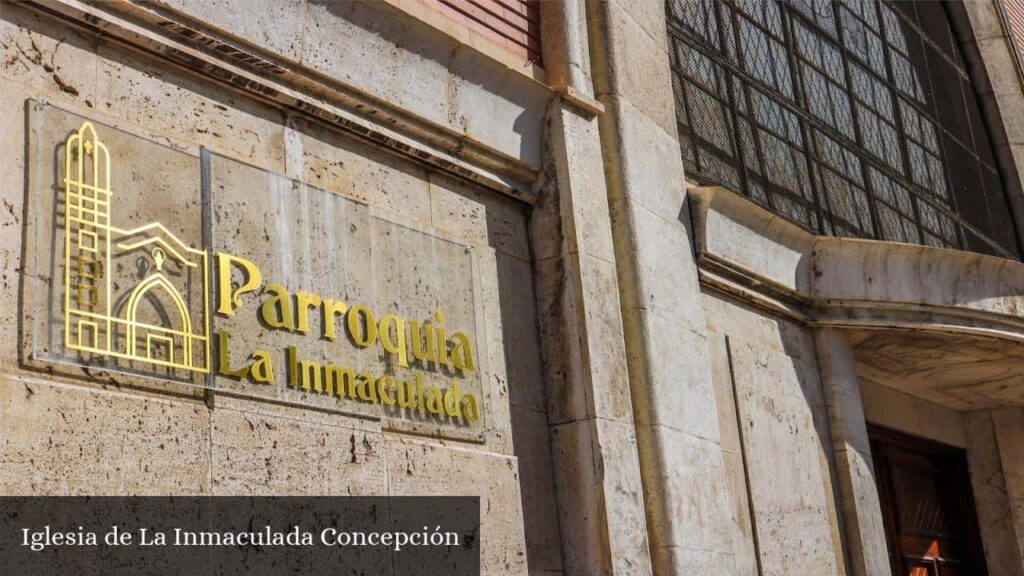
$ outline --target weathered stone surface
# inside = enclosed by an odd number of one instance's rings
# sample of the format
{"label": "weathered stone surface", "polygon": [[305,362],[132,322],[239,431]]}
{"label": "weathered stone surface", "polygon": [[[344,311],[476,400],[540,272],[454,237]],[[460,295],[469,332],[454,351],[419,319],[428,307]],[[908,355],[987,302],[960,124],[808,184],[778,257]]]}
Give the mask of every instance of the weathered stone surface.
{"label": "weathered stone surface", "polygon": [[665,459],[656,473],[663,490],[646,494],[649,505],[666,510],[674,522],[662,528],[662,546],[652,550],[654,574],[683,574],[698,573],[707,568],[706,559],[710,556],[718,559],[713,574],[727,575],[734,572],[732,556],[734,548],[732,519],[733,515],[720,444],[664,426],[650,426],[650,437],[640,439],[651,442],[653,446]]}
{"label": "weathered stone surface", "polygon": [[[565,241],[561,243],[539,241],[541,248],[536,254],[537,258],[552,257],[564,251],[585,254],[608,261],[615,261],[611,229],[606,224],[609,219],[606,184],[603,171],[596,169],[596,159],[601,157],[598,123],[563,106],[551,112],[552,129],[557,131],[564,140],[559,146],[551,146],[552,162],[556,164],[555,171],[558,193],[560,219],[558,223]],[[538,234],[551,234],[548,230],[537,229]]]}
{"label": "weathered stone surface", "polygon": [[[625,192],[630,201],[635,201],[666,221],[683,223],[689,225],[688,207],[686,202],[687,188],[685,179],[672,176],[682,172],[682,161],[679,154],[679,144],[674,131],[669,132],[643,112],[643,108],[637,106],[626,99],[617,97],[606,97],[604,102],[608,110],[622,118],[614,124],[616,140],[614,144],[622,162],[608,167],[610,177],[627,177],[632,184]],[[660,4],[652,1],[651,6]],[[634,152],[642,149],[640,155]]]}
{"label": "weathered stone surface", "polygon": [[164,5],[225,31],[240,39],[295,61],[299,60],[302,55],[305,0],[248,0],[243,4],[235,0],[161,0]]}
{"label": "weathered stone surface", "polygon": [[278,110],[215,86],[194,76],[177,70],[152,57],[124,50],[122,45],[106,41],[98,45],[96,108],[106,114],[112,114],[137,125],[193,143],[191,152],[196,154],[200,145],[270,170],[284,172],[284,115]]}
{"label": "weathered stone surface", "polygon": [[460,50],[457,42],[440,34],[433,28],[384,3],[363,3],[347,2],[311,3],[307,3],[303,63],[342,82],[349,84],[421,117],[534,166],[540,165],[540,134],[545,102],[551,97],[546,88],[474,51]]}
{"label": "weathered stone surface", "polygon": [[[629,206],[629,217],[633,223],[634,242],[644,249],[636,251],[635,259],[636,271],[630,282],[624,282],[622,286],[623,309],[641,308],[684,325],[697,332],[701,332],[705,329],[698,287],[696,267],[680,259],[692,254],[689,237],[681,223],[666,221],[642,206],[634,204]],[[613,220],[617,211],[626,209],[620,201],[612,200]]]}
{"label": "weathered stone surface", "polygon": [[[641,425],[669,427],[680,432],[715,441],[719,439],[719,420],[714,389],[708,379],[694,376],[710,374],[711,368],[705,336],[653,313],[640,310],[625,310],[623,314],[627,326],[637,326],[644,331],[640,337],[649,343],[647,353],[660,360],[646,363],[647,373],[632,374],[648,384],[635,392],[652,409],[636,414],[636,422]],[[643,360],[630,358],[631,366],[642,366]],[[630,353],[638,353],[634,348]]]}
{"label": "weathered stone surface", "polygon": [[730,339],[748,342],[808,362],[816,362],[817,358],[813,340],[810,330],[788,319],[766,314],[762,311],[734,300],[724,298],[721,294],[704,290],[702,297],[708,331],[728,335]]}
{"label": "weathered stone surface", "polygon": [[860,378],[865,417],[869,422],[918,436],[927,438],[958,447],[966,447],[964,417],[961,413],[948,408],[899,391],[891,387]]}
{"label": "weathered stone surface", "polygon": [[211,471],[208,458],[210,438],[210,411],[200,402],[131,393],[111,392],[92,387],[50,382],[35,376],[0,375],[0,492],[10,495],[184,495],[209,493],[211,489]]}
{"label": "weathered stone surface", "polygon": [[335,131],[295,119],[294,124],[299,133],[301,163],[296,177],[311,184],[378,207],[383,207],[411,221],[430,224],[430,192],[426,171],[381,150],[342,135]]}
{"label": "weathered stone surface", "polygon": [[1009,501],[997,439],[990,411],[977,411],[964,416],[971,483],[987,565],[991,574],[1005,574],[1009,576],[1018,576],[1024,573],[1021,561],[1019,530],[1014,520],[1015,516]]}
{"label": "weathered stone surface", "polygon": [[524,534],[528,535],[526,542],[529,570],[531,574],[561,571],[563,567],[557,510],[558,505],[555,492],[554,467],[551,457],[547,418],[544,412],[513,405],[511,413],[515,452],[519,468],[524,527]]}
{"label": "weathered stone surface", "polygon": [[327,425],[306,420],[267,415],[255,411],[218,408],[212,412],[210,439],[210,464],[213,480],[212,493],[227,495],[342,495],[365,496],[388,495],[388,480],[382,433],[369,430]]}
{"label": "weathered stone surface", "polygon": [[824,416],[825,410],[816,366],[808,366],[793,358],[743,343],[732,348],[733,370],[754,515],[763,572],[775,574],[838,574],[843,562],[835,538],[837,532],[833,483],[829,467],[831,442]]}
{"label": "weathered stone surface", "polygon": [[481,510],[481,574],[524,574],[527,569],[523,521],[516,459],[512,457],[448,446],[391,434],[385,434],[385,445],[388,474],[388,493],[392,495],[412,494],[419,495],[479,495]]}
{"label": "weathered stone surface", "polygon": [[[0,77],[9,82],[22,85],[36,97],[45,96],[54,97],[87,106],[95,105],[97,101],[97,76],[96,39],[71,28],[60,26],[55,20],[17,3],[4,3],[0,20]],[[5,109],[5,113],[17,114],[17,110]]]}
{"label": "weathered stone surface", "polygon": [[[646,573],[651,569],[643,505],[643,489],[635,448],[637,439],[631,425],[595,418],[556,425],[551,430],[552,454],[555,462],[559,463],[555,470],[562,539],[566,544],[563,552],[566,573],[587,573],[589,567],[606,566],[609,572],[619,574]],[[576,519],[579,523],[569,524],[565,520]],[[603,539],[612,534],[616,536],[608,540]]]}
{"label": "weathered stone surface", "polygon": [[[633,11],[644,11],[640,3],[605,2],[595,5],[595,9],[589,11],[588,17],[596,19],[591,24],[591,29],[600,31],[603,50],[594,54],[593,66],[602,73],[595,73],[595,94],[599,100],[606,103],[606,96],[619,96],[633,103],[667,133],[675,134],[675,111],[671,93],[670,71],[665,37],[654,38],[632,16]],[[647,15],[644,24],[653,28],[660,13],[654,12]]]}

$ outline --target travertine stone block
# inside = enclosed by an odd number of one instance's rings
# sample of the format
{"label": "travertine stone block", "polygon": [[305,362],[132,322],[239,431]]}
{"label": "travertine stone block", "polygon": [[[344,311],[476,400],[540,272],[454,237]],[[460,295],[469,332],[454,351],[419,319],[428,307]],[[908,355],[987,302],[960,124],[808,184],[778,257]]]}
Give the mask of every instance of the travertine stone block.
{"label": "travertine stone block", "polygon": [[[632,204],[630,208],[635,245],[641,247],[630,259],[635,259],[636,271],[630,282],[623,282],[621,288],[624,309],[640,308],[684,325],[696,332],[703,332],[705,328],[699,292],[696,267],[689,262],[692,254],[689,235],[681,223],[666,221],[640,205]],[[618,200],[612,200],[613,219],[622,205]]]}
{"label": "travertine stone block", "polygon": [[731,521],[733,515],[720,444],[664,426],[651,426],[639,440],[643,443],[649,442],[651,446],[641,446],[641,450],[653,450],[663,458],[657,471],[649,471],[659,479],[662,490],[647,493],[648,505],[666,510],[672,523],[660,527],[662,539],[660,546],[652,549],[654,574],[703,574],[708,567],[705,562],[708,557],[716,558],[716,567],[712,574],[733,574],[734,528]]}
{"label": "travertine stone block", "polygon": [[0,492],[9,495],[186,495],[210,493],[211,473],[209,462],[210,410],[201,402],[129,393],[115,392],[47,381],[41,378],[0,374]]}
{"label": "travertine stone block", "polygon": [[441,34],[435,29],[386,3],[348,2],[309,2],[306,8],[303,63],[332,78],[382,99],[406,111],[536,167],[540,165],[540,145],[545,105],[551,93],[540,84],[472,50],[462,50],[456,41]]}
{"label": "travertine stone block", "polygon": [[515,457],[449,446],[386,433],[385,440],[389,494],[444,495],[480,495],[481,517],[481,574],[520,575],[527,571],[518,471]]}
{"label": "travertine stone block", "polygon": [[708,331],[728,335],[729,339],[748,342],[811,363],[816,362],[817,358],[812,333],[807,328],[787,319],[768,315],[761,311],[733,300],[726,299],[718,293],[702,292],[704,313]]}
{"label": "travertine stone block", "polygon": [[605,566],[611,574],[649,574],[650,567],[642,496],[643,491],[635,448],[637,440],[632,426],[602,419],[575,421],[554,426],[551,433],[553,459],[560,464],[555,470],[566,573],[587,573],[593,566]]}
{"label": "travertine stone block", "polygon": [[[614,142],[608,142],[607,146],[614,146],[617,154],[621,161],[607,168],[611,177],[622,177],[632,183],[624,192],[629,200],[643,206],[666,221],[689,225],[688,207],[686,201],[686,180],[677,176],[683,169],[679,151],[679,144],[674,131],[669,132],[646,114],[643,108],[623,97],[609,96],[602,100],[609,111],[621,118],[608,126],[614,129]],[[604,135],[607,142],[611,135]]]}
{"label": "travertine stone block", "polygon": [[[667,133],[674,134],[676,129],[675,111],[671,93],[670,69],[665,36],[657,38],[650,35],[632,16],[633,11],[642,11],[641,3],[602,2],[594,5],[594,9],[588,12],[588,17],[593,18],[592,29],[600,30],[603,50],[594,54],[594,68],[601,69],[601,73],[595,73],[595,96],[605,104],[608,95],[619,96],[633,103]],[[653,27],[656,14],[648,14],[645,24]]]}
{"label": "travertine stone block", "polygon": [[389,494],[383,435],[379,432],[333,425],[218,407],[212,413],[210,436],[210,463],[213,480],[212,493],[226,495],[289,495],[376,496]]}
{"label": "travertine stone block", "polygon": [[23,85],[34,97],[53,96],[87,106],[97,104],[97,74],[96,39],[75,29],[62,25],[59,21],[17,3],[5,2],[0,20],[0,77],[7,82]]}
{"label": "travertine stone block", "polygon": [[644,310],[628,309],[622,313],[628,330],[639,329],[642,333],[636,336],[649,343],[644,353],[650,355],[651,361],[632,357],[641,352],[635,348],[628,351],[629,364],[633,369],[631,376],[645,382],[645,386],[635,391],[638,401],[650,406],[649,410],[640,411],[635,415],[638,425],[665,426],[681,432],[717,442],[719,438],[719,425],[714,388],[710,376],[712,368],[705,336],[686,327]]}
{"label": "travertine stone block", "polygon": [[558,505],[555,492],[554,465],[551,456],[547,416],[544,412],[520,406],[512,405],[511,415],[515,452],[519,467],[524,529],[530,573],[562,570],[561,541],[557,511]]}
{"label": "travertine stone block", "polygon": [[227,32],[240,39],[293,61],[299,61],[302,52],[305,0],[162,0],[164,5]]}
{"label": "travertine stone block", "polygon": [[998,442],[990,411],[976,411],[968,414],[964,417],[971,484],[986,561],[990,573],[1017,576],[1024,574],[1024,563],[1022,563],[1020,530],[1014,520],[1016,516],[1011,506],[1004,477]]}
{"label": "travertine stone block", "polygon": [[796,359],[738,341],[732,348],[733,370],[744,449],[750,484],[750,494],[763,572],[774,574],[839,574],[843,561],[833,537],[836,529],[834,490],[828,462],[831,447],[816,366],[800,366]]}
{"label": "travertine stone block", "polygon": [[385,208],[411,222],[430,223],[430,196],[427,172],[393,155],[324,127],[297,119],[292,122],[298,132],[301,145],[301,180],[359,201]]}
{"label": "travertine stone block", "polygon": [[[559,225],[565,240],[561,245],[543,242],[541,246],[551,246],[546,250],[539,251],[538,258],[550,257],[563,252],[579,253],[614,262],[614,251],[611,229],[607,224],[609,220],[606,183],[603,170],[596,169],[596,159],[601,158],[600,139],[597,120],[586,118],[563,106],[551,111],[552,128],[564,138],[562,145],[550,147],[557,183],[560,221]],[[539,235],[551,233],[538,228]]]}
{"label": "travertine stone block", "polygon": [[129,122],[200,145],[269,170],[284,172],[284,117],[281,111],[219,87],[144,54],[125,50],[122,44],[104,40],[98,47],[96,108],[106,114],[113,114]]}

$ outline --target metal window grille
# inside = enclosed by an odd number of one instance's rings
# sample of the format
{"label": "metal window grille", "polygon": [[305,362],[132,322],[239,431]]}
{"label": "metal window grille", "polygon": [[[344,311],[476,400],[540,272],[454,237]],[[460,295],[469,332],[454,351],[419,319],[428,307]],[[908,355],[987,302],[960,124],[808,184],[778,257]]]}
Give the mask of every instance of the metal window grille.
{"label": "metal window grille", "polygon": [[962,249],[1020,259],[1017,240],[991,143],[943,2],[875,2],[863,0],[667,0],[672,76],[682,156],[689,175],[702,182],[723,185],[816,234],[859,237]]}

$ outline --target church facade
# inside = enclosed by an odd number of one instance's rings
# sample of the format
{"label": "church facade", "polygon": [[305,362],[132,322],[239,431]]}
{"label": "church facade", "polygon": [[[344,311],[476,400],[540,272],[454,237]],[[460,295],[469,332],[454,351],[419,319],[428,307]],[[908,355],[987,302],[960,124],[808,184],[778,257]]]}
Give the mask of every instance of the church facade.
{"label": "church facade", "polygon": [[0,325],[0,495],[460,495],[480,497],[482,574],[548,575],[1024,575],[1024,233],[1023,12],[1015,2],[619,0],[136,1],[21,0],[0,2],[0,174],[0,300],[10,319]]}

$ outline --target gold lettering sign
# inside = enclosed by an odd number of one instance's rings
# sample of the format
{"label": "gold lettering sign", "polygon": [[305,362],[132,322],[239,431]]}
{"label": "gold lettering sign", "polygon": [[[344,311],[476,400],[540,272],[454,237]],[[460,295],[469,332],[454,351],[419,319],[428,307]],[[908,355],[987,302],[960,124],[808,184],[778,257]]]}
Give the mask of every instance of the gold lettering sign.
{"label": "gold lettering sign", "polygon": [[[426,317],[410,317],[374,304],[285,286],[289,278],[270,278],[254,260],[222,251],[210,258],[206,249],[189,246],[172,226],[155,221],[132,227],[118,225],[118,207],[126,208],[113,185],[117,164],[94,123],[83,120],[63,141],[60,209],[53,212],[63,214],[62,345],[88,365],[165,377],[176,371],[207,376],[188,382],[229,383],[255,391],[281,387],[276,397],[299,397],[311,400],[377,405],[388,414],[400,413],[445,422],[468,424],[481,419],[478,396],[464,380],[479,369],[473,338],[448,318],[445,309],[430,309]],[[382,359],[381,365],[359,363],[351,353],[344,358],[307,357],[301,343],[346,347]],[[248,315],[242,326],[258,325],[260,335],[281,334],[290,340],[268,347],[251,339],[251,328],[235,339],[230,327]],[[219,316],[217,333],[212,333],[211,314]],[[108,359],[106,364],[95,363],[96,358]],[[392,306],[398,306],[403,297],[396,297]],[[146,213],[163,214],[157,207]]]}
{"label": "gold lettering sign", "polygon": [[[112,221],[116,199],[111,188],[111,162],[109,152],[90,122],[84,122],[77,132],[68,137],[65,148],[64,211],[66,218],[64,241],[64,343],[67,348],[161,366],[209,372],[210,345],[206,315],[208,304],[207,252],[188,246],[161,224],[153,223],[126,230],[115,226]],[[137,252],[149,262],[149,273],[135,285],[115,286],[112,281],[113,260],[116,253],[127,254]],[[192,276],[198,278],[203,298],[203,322],[194,322],[183,297],[184,287]],[[152,318],[144,318],[139,310],[151,301],[160,308]]]}

